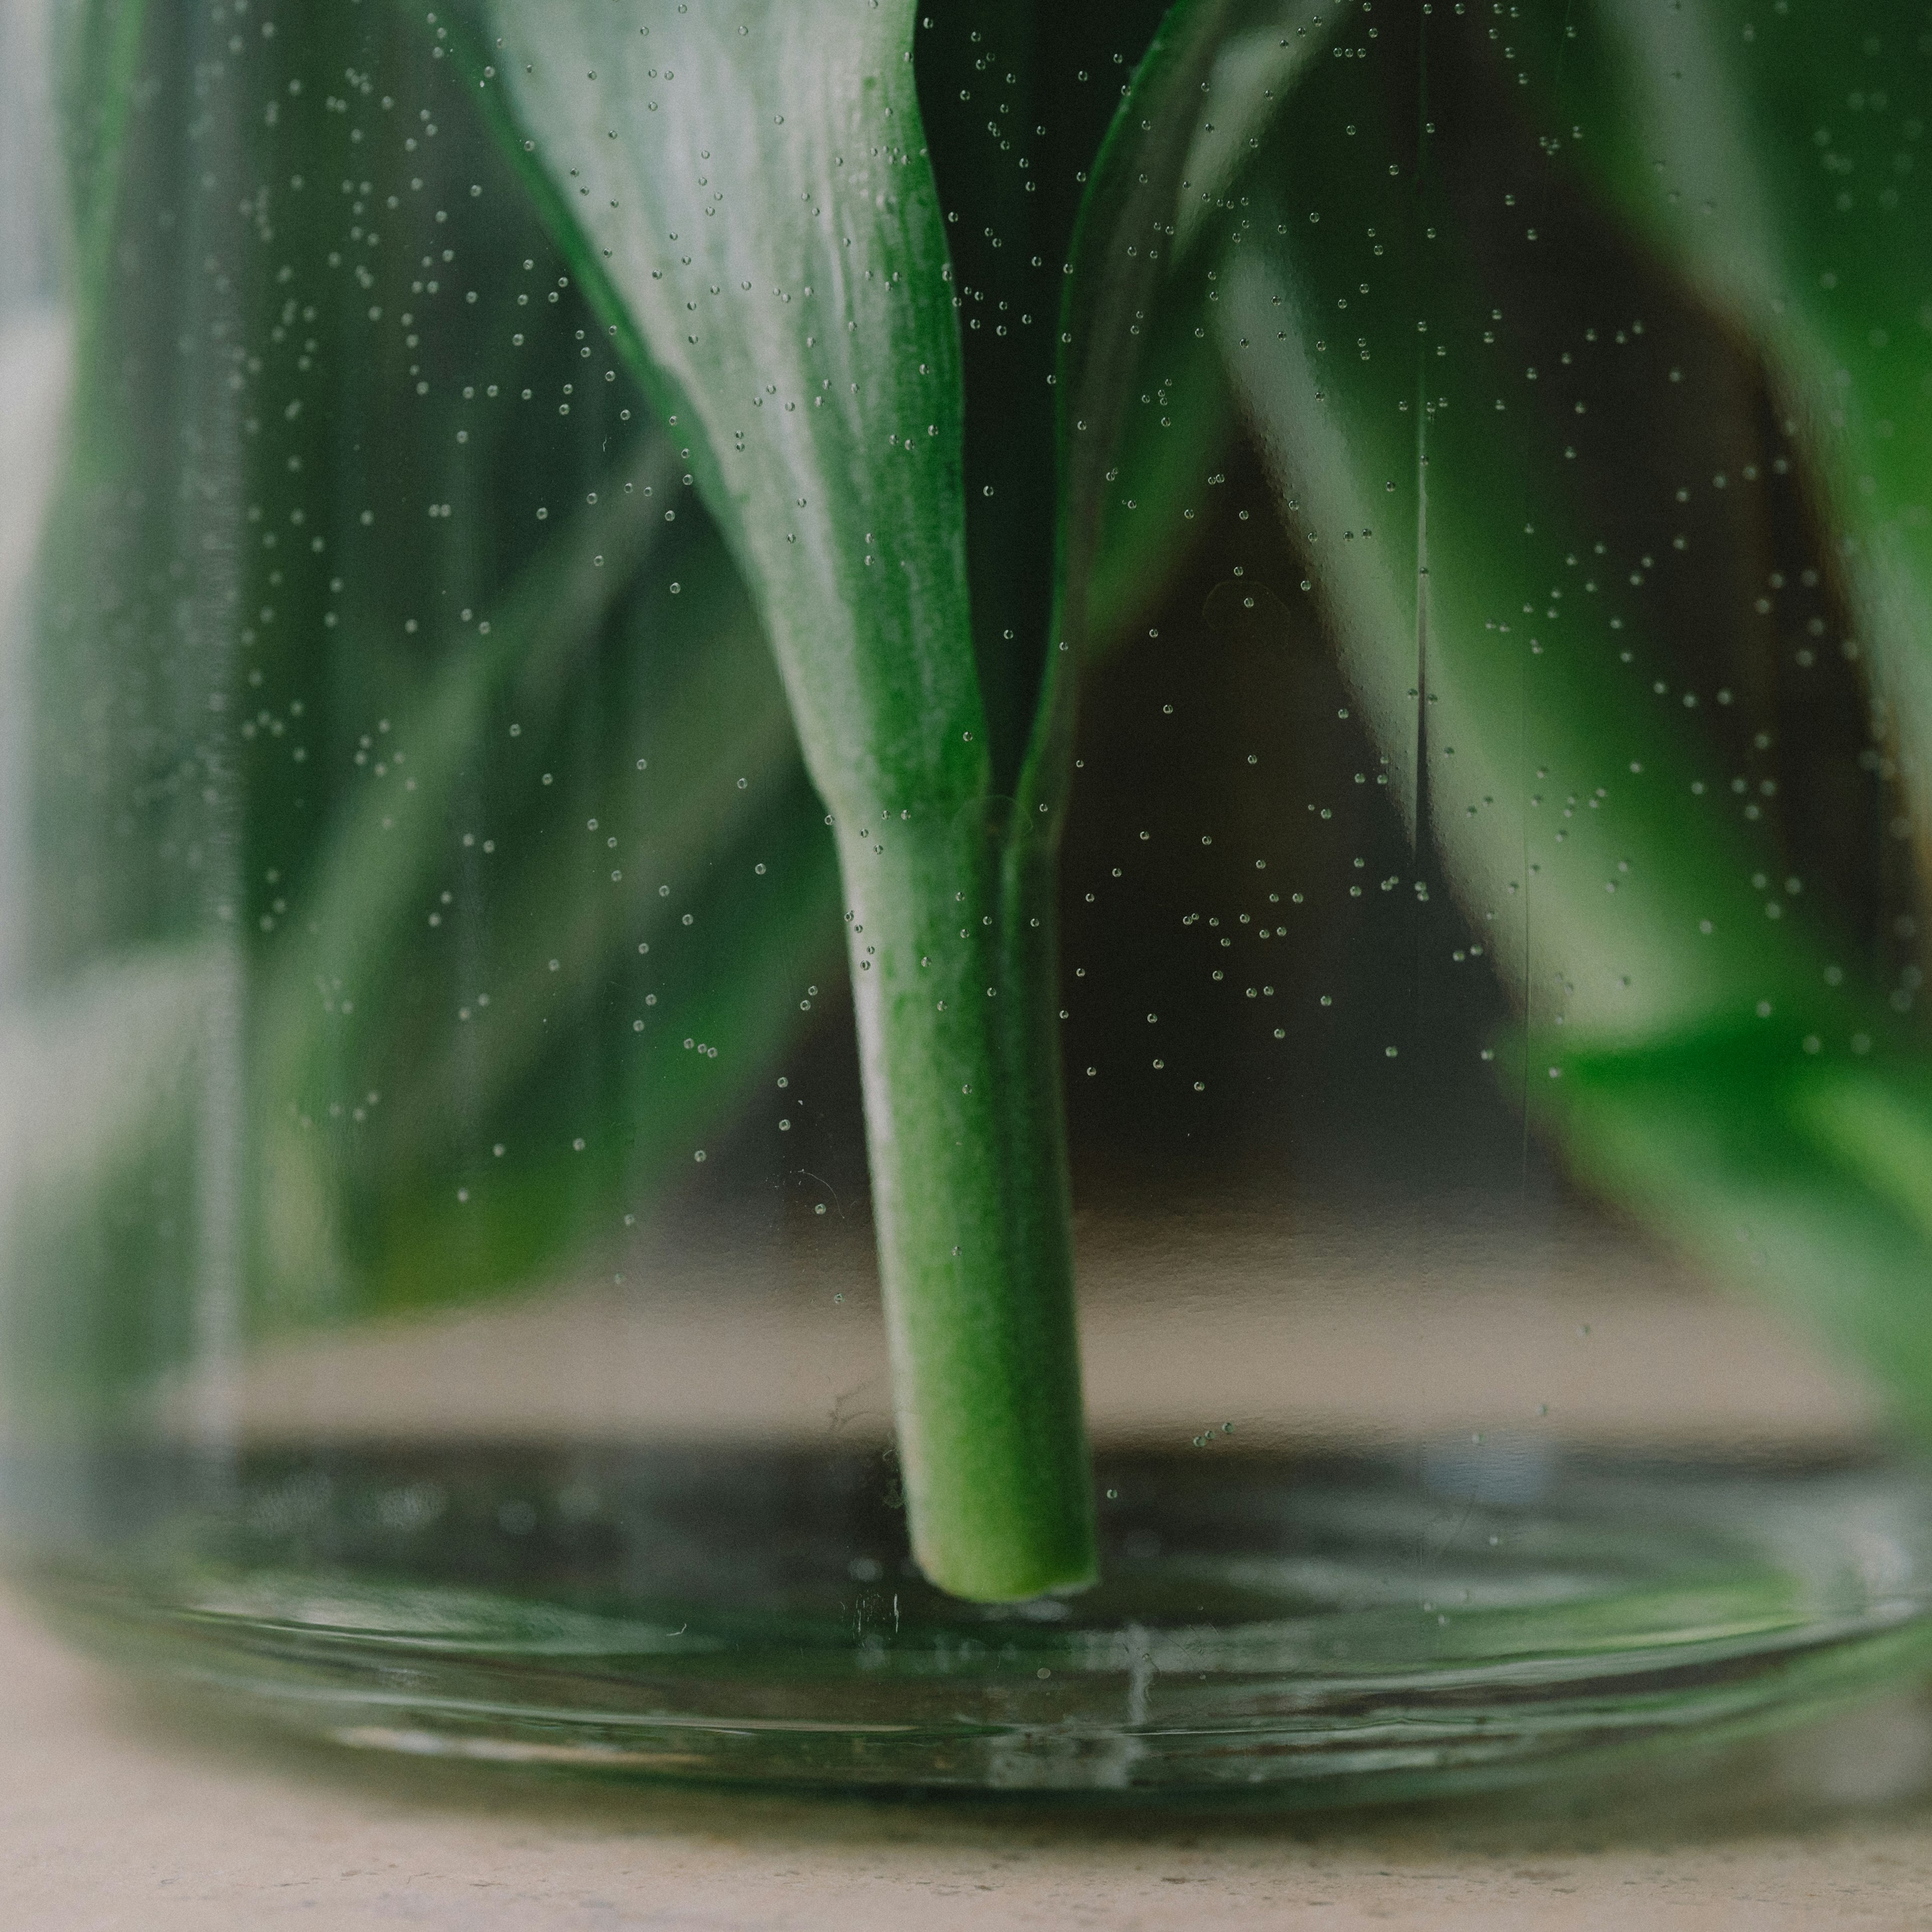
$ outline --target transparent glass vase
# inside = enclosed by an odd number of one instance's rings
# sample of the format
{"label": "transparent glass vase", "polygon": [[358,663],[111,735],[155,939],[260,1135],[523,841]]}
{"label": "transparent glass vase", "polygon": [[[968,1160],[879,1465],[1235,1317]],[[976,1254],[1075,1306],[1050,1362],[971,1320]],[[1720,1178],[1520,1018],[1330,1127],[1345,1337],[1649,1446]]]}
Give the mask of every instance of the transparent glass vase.
{"label": "transparent glass vase", "polygon": [[[76,1640],[196,1698],[358,1748],[749,1784],[1337,1801],[1492,1784],[1807,1715],[1924,1666],[1932,1546],[1932,1069],[1918,1012],[1932,598],[1923,49],[1900,10],[1856,5],[1828,28],[1721,4],[1656,26],[1618,7],[900,7],[552,0],[428,10],[371,0],[15,0],[0,13],[0,1489],[11,1574]],[[1039,1010],[1048,1167],[1064,1112],[1099,1582],[989,1604],[936,1588],[913,1555],[878,1241],[951,1200],[937,1174],[879,1183],[882,1124],[938,1103],[861,1054],[869,945],[814,718],[824,695],[769,559],[932,490],[962,534],[976,673],[996,741],[1068,655],[1078,690]],[[963,371],[931,419],[885,428],[907,341],[934,340]],[[835,509],[758,494],[782,461],[837,470]],[[865,530],[854,623],[912,566]],[[710,388],[716,341],[765,346],[772,380]],[[843,331],[842,385],[794,380]],[[917,477],[964,416],[958,474]]]}

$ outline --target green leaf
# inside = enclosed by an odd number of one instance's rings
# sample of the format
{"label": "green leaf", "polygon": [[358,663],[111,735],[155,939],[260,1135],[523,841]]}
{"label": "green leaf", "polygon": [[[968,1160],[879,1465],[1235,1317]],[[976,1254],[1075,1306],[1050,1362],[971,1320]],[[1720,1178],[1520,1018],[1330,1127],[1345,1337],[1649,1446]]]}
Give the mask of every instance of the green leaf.
{"label": "green leaf", "polygon": [[1932,488],[1925,453],[1932,437],[1932,394],[1923,380],[1924,332],[1932,312],[1932,185],[1917,147],[1932,110],[1932,63],[1924,57],[1922,20],[1880,0],[1855,0],[1825,22],[1812,10],[1763,10],[1737,0],[1679,10],[1606,0],[1560,34],[1556,15],[1534,14],[1512,37],[1541,110],[1569,134],[1554,150],[1762,356],[1786,429],[1804,452],[1819,512],[1839,536],[1834,560],[1849,586],[1859,638],[1875,654],[1881,694],[1901,746],[1922,872],[1932,861]]}
{"label": "green leaf", "polygon": [[880,1256],[914,1546],[929,1575],[961,1594],[998,1599],[1083,1583],[1093,1570],[1092,1510],[1078,1388],[1058,1069],[1040,1039],[1053,992],[1052,862],[1024,862],[1017,897],[1005,889],[1007,808],[996,802],[966,580],[961,362],[943,226],[911,74],[911,8],[838,1],[622,10],[559,0],[492,14],[514,112],[588,261],[601,267],[614,319],[682,446],[765,620],[812,776],[834,820],[846,898]]}
{"label": "green leaf", "polygon": [[[1102,146],[1078,219],[1061,331],[1067,347],[1056,394],[1061,460],[1056,635],[1091,645],[1113,633],[1173,571],[1187,543],[1188,512],[1232,430],[1232,408],[1213,328],[1212,268],[1231,237],[1238,242],[1244,224],[1228,196],[1300,73],[1327,44],[1320,6],[1286,0],[1180,0],[1165,16]],[[1070,725],[1070,702],[1051,681],[1042,699],[1040,742]]]}
{"label": "green leaf", "polygon": [[[1652,680],[1670,646],[1645,634],[1645,608],[1624,580],[1636,561],[1598,552],[1604,521],[1493,315],[1496,294],[1473,271],[1480,252],[1444,188],[1419,195],[1404,164],[1399,100],[1383,84],[1373,53],[1320,70],[1277,129],[1264,178],[1249,183],[1256,233],[1224,260],[1220,334],[1230,378],[1250,415],[1372,734],[1388,758],[1391,793],[1417,836],[1434,842],[1471,919],[1490,938],[1505,982],[1522,988],[1532,1027],[1561,1010],[1570,1042],[1646,1039],[1749,1018],[1760,1001],[1822,994],[1822,956],[1800,937],[1804,913],[1768,926],[1754,875],[1783,874],[1768,826],[1741,819],[1716,776],[1697,710],[1657,700]],[[1339,125],[1354,127],[1354,167],[1321,172]],[[1313,178],[1324,184],[1312,219],[1288,195]],[[1363,275],[1375,276],[1375,301],[1355,300]]]}
{"label": "green leaf", "polygon": [[1757,1029],[1672,1042],[1658,1049],[1567,1059],[1561,1082],[1527,1081],[1532,1120],[1558,1137],[1579,1178],[1628,1208],[1718,1280],[1772,1305],[1862,1369],[1885,1394],[1896,1418],[1922,1436],[1932,1434],[1932,1309],[1925,1292],[1928,1222],[1923,1157],[1932,1141],[1932,1068],[1896,1049],[1863,1062],[1814,1058],[1794,1050],[1788,1032]]}
{"label": "green leaf", "polygon": [[1110,506],[1111,478],[1127,418],[1126,397],[1144,363],[1142,332],[1149,326],[1168,268],[1163,264],[1185,166],[1196,136],[1194,109],[1217,47],[1240,8],[1240,0],[1180,0],[1163,20],[1101,147],[1073,233],[1071,276],[1063,309],[1062,338],[1069,345],[1057,386],[1060,484],[1054,650],[1046,660],[1034,740],[1020,784],[1021,805],[1055,814],[1063,808],[1070,772],[1074,682],[1081,648],[1094,626],[1088,606]]}
{"label": "green leaf", "polygon": [[[1779,1305],[1876,1374],[1915,1425],[1932,1426],[1932,1305],[1923,1292],[1928,1207],[1918,1156],[1932,1142],[1932,1096],[1923,1057],[1859,982],[1860,944],[1820,895],[1790,896],[1772,826],[1714,780],[1726,767],[1704,711],[1681,702],[1682,640],[1654,633],[1618,542],[1619,502],[1646,485],[1613,436],[1608,458],[1547,406],[1503,322],[1515,299],[1475,272],[1497,252],[1468,210],[1492,199],[1456,174],[1449,128],[1436,176],[1417,181],[1402,103],[1366,44],[1304,86],[1248,190],[1259,238],[1230,249],[1220,263],[1220,340],[1360,706],[1419,845],[1433,845],[1474,932],[1514,994],[1523,1029],[1497,1071],[1580,1176],[1726,1280]],[[1339,127],[1348,130],[1352,168],[1324,169]],[[1366,275],[1378,299],[1356,302]]]}
{"label": "green leaf", "polygon": [[[360,1315],[521,1284],[657,1192],[798,1026],[796,991],[837,946],[831,848],[802,777],[766,648],[714,536],[697,516],[670,527],[636,506],[676,496],[677,453],[656,433],[533,562],[470,648],[449,654],[419,698],[398,709],[385,744],[406,757],[410,790],[368,784],[346,797],[327,836],[299,922],[255,994],[254,1076],[264,1130],[262,1312],[274,1321]],[[562,864],[533,801],[558,800],[520,758],[484,857],[486,919],[460,946],[461,978],[450,984],[451,934],[424,919],[452,869],[478,857],[462,833],[518,739],[538,748],[563,734],[566,711],[598,681],[599,658],[622,663],[618,689],[597,694],[617,741],[589,796],[664,799],[614,871],[600,839],[587,863]],[[727,1077],[694,1080],[676,1042],[691,1034],[728,1044]],[[650,1018],[642,1042],[611,1011],[624,999]],[[646,594],[644,578],[669,569],[684,594]],[[344,1120],[340,1101],[374,1089],[382,1103]],[[583,1081],[573,1070],[616,1058],[622,1076]],[[640,742],[661,748],[640,778],[630,754]],[[746,824],[740,793],[754,779],[758,814]]]}
{"label": "green leaf", "polygon": [[[582,514],[536,561],[472,649],[451,654],[386,734],[409,758],[412,788],[400,797],[377,786],[349,794],[331,824],[308,894],[303,932],[276,958],[256,1003],[264,1045],[260,1073],[266,1094],[311,1106],[325,1106],[334,1078],[316,1063],[361,1055],[340,1037],[382,1024],[382,977],[405,931],[421,922],[416,908],[447,862],[452,814],[466,782],[473,780],[484,734],[508,700],[520,724],[526,711],[545,723],[581,664],[616,596],[628,586],[656,534],[624,501],[628,493],[673,479],[676,454],[653,440],[623,482],[605,490],[606,506]],[[317,987],[344,988],[359,1008],[359,1024],[322,1028]]]}
{"label": "green leaf", "polygon": [[[680,434],[772,634],[811,770],[835,818],[846,894],[882,1268],[914,1547],[931,1575],[961,1594],[1001,1598],[1079,1582],[1091,1573],[1091,1529],[1072,1320],[1066,1170],[1055,1030],[1054,860],[1070,764],[1072,684],[1119,449],[1162,281],[1160,231],[1179,214],[1197,92],[1235,9],[1219,4],[1184,9],[1144,59],[1083,200],[1060,322],[1057,590],[1032,716],[1012,716],[1030,639],[1003,663],[970,609],[965,533],[998,543],[999,515],[968,519],[962,500],[967,403],[982,451],[1022,429],[1004,388],[964,395],[956,310],[984,294],[957,279],[913,89],[910,8],[861,7],[852,0],[622,14],[559,0],[490,16],[513,116],[577,255],[606,284],[608,312]],[[983,554],[976,582],[1004,612],[997,556]],[[982,453],[979,495],[998,498],[1007,472]],[[1029,182],[1016,177],[1000,220],[1020,223]],[[966,205],[990,210],[1000,194],[975,182]]]}
{"label": "green leaf", "polygon": [[1147,330],[1148,342],[1134,380],[1129,380],[1118,436],[1116,478],[1102,487],[1091,537],[1082,614],[1082,674],[1098,670],[1112,647],[1159,608],[1174,584],[1205,520],[1201,516],[1208,478],[1224,467],[1240,428],[1216,344],[1208,335],[1204,304],[1163,290]]}
{"label": "green leaf", "polygon": [[[103,1376],[152,1375],[197,1344],[191,1310],[202,1246],[220,1236],[237,1274],[236,1328],[351,1318],[485,1291],[540,1284],[574,1246],[616,1225],[680,1173],[748,1082],[803,1023],[797,997],[837,943],[830,838],[802,772],[756,614],[686,487],[678,448],[618,374],[584,384],[586,311],[421,20],[381,9],[308,9],[203,73],[194,11],[104,4],[74,10],[62,135],[69,155],[80,373],[32,641],[32,916],[22,921],[28,1029],[80,1041],[58,1130],[40,1136],[22,1320],[76,1339],[22,1352]],[[84,1076],[85,1030],[58,1024],[80,982],[104,1032],[118,1028],[167,1077],[134,1078],[125,1119]],[[563,826],[614,796],[634,814],[670,794],[676,807],[626,824],[627,881],[559,863]],[[440,125],[448,160],[364,142],[367,120],[397,100]],[[217,326],[258,351],[238,383],[228,364],[182,358],[183,334]],[[663,1049],[700,1030],[724,1049],[704,1079]],[[185,961],[189,994],[149,997],[156,960]],[[354,70],[348,100],[292,81]],[[194,111],[224,141],[204,150],[182,138]],[[222,1195],[242,1226],[207,1227],[202,1210]],[[239,1077],[224,1114],[197,1088]],[[224,1145],[200,1137],[208,1121],[246,1120]]]}
{"label": "green leaf", "polygon": [[[733,1121],[800,1030],[804,991],[836,964],[839,946],[836,856],[802,772],[789,760],[760,778],[770,802],[747,826],[722,824],[712,838],[670,848],[670,856],[698,872],[681,880],[675,903],[692,912],[624,928],[615,948],[580,932],[577,985],[555,994],[544,1028],[538,1000],[558,978],[538,959],[526,985],[506,994],[512,1040],[490,1052],[488,1092],[466,1092],[454,1054],[438,1058],[409,1100],[411,1118],[393,1137],[406,1160],[385,1167],[372,1149],[344,1190],[359,1209],[356,1259],[370,1304],[395,1309],[525,1282],[560,1261],[621,1240],[627,1216],[647,1210],[685,1177],[712,1131]],[[428,1110],[439,1095],[460,1098],[470,1110],[466,1121],[432,1120]],[[648,966],[629,942],[638,929],[652,933]]]}
{"label": "green leaf", "polygon": [[962,496],[962,389],[945,243],[910,70],[911,5],[734,0],[680,12],[671,0],[629,8],[554,0],[493,10],[505,87],[557,191],[621,301],[664,417],[689,438],[690,463],[767,624],[814,782],[838,817],[851,820],[916,800],[928,811],[961,806],[985,792],[988,754],[970,638]]}

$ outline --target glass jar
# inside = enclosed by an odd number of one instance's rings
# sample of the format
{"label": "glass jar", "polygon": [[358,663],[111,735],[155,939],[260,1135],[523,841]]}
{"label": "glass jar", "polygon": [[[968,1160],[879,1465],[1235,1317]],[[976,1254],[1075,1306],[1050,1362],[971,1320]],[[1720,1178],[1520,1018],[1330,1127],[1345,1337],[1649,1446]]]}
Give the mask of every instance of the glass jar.
{"label": "glass jar", "polygon": [[308,0],[26,0],[0,16],[0,355],[4,758],[4,1491],[12,1566],[74,1634],[202,1696],[360,1748],[800,1785],[1368,1796],[1502,1781],[1862,1695],[1927,1655],[1929,1100],[1916,922],[1926,866],[1928,352],[1922,54],[1901,15],[1868,4],[1822,28],[1727,4],[1654,26],[1622,9],[1222,6],[910,8],[536,0],[428,10]]}

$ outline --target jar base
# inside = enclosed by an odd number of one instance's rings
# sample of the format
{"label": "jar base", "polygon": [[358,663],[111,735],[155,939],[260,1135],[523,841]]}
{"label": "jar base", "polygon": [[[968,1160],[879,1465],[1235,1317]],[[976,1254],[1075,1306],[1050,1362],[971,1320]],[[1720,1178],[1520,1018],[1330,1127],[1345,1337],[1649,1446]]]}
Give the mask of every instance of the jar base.
{"label": "jar base", "polygon": [[83,1557],[28,1529],[26,1573],[65,1630],[182,1690],[349,1747],[644,1777],[839,1790],[1044,1791],[1126,1800],[1253,1795],[1297,1804],[1340,1803],[1491,1786],[1810,1715],[1932,1660],[1932,1480],[1916,1464],[1867,1459],[1712,1462],[1585,1453],[1528,1438],[1359,1453],[1254,1456],[1219,1438],[1186,1454],[1121,1452],[1099,1459],[1105,1580],[1084,1595],[992,1607],[933,1592],[910,1563],[889,1451],[530,1444],[263,1450],[236,1455],[94,1456],[43,1481],[40,1521],[92,1525]]}

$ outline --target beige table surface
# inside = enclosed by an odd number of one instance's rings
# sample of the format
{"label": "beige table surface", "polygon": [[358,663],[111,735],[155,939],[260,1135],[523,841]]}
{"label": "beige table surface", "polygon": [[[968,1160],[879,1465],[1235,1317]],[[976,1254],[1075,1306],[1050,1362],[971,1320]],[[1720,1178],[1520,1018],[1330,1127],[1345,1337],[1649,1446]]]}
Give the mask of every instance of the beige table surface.
{"label": "beige table surface", "polygon": [[1244,1932],[1252,1928],[1518,1932],[1518,1928],[1637,1928],[1652,1932],[1793,1932],[1826,1926],[1922,1929],[1932,1924],[1932,1705],[1910,1696],[1750,1750],[1630,1776],[1618,1787],[1334,1817],[1059,1816],[1032,1804],[1000,1810],[794,1802],[660,1792],[326,1751],[212,1730],[144,1702],[112,1677],[74,1659],[19,1608],[0,1599],[0,1925],[7,1932],[221,1932],[233,1928],[532,1928],[532,1932],[790,1932],[790,1928],[1094,1927]]}
{"label": "beige table surface", "polygon": [[[153,1703],[70,1654],[0,1595],[0,1932],[256,1932],[256,1928],[464,1928],[464,1932],[794,1932],[794,1928],[1124,1928],[1124,1932],[1600,1928],[1650,1932],[1798,1932],[1839,1926],[1932,1931],[1932,1700],[1916,1692],[1749,1749],[1632,1771],[1617,1785],[1341,1816],[1068,1813],[1029,1798],[1003,1808],[793,1802],[664,1791],[314,1746],[231,1732]],[[1513,1264],[1492,1228],[1399,1269],[1300,1231],[1292,1279],[1244,1298],[1240,1282],[1270,1279],[1267,1225],[1231,1286],[1226,1229],[1213,1250],[1162,1220],[1088,1255],[1089,1276],[1113,1284],[1084,1324],[1091,1410],[1193,1428],[1200,1414],[1240,1415],[1244,1432],[1264,1433],[1268,1414],[1454,1432],[1502,1426],[1648,1436],[1664,1423],[1723,1438],[1829,1442],[1862,1427],[1870,1398],[1744,1306],[1698,1295],[1654,1254],[1539,1230]],[[219,1405],[237,1426],[296,1436],[575,1430],[626,1437],[652,1416],[694,1430],[716,1397],[702,1294],[665,1280],[643,1317],[615,1286],[261,1351]],[[884,1427],[875,1321],[832,1327],[832,1293],[790,1262],[764,1314],[734,1327],[733,1372],[764,1415],[823,1432],[827,1406]],[[1190,1298],[1186,1352],[1156,1318],[1179,1294]],[[860,1267],[848,1254],[830,1263],[847,1287]],[[1366,1276],[1413,1291],[1365,1297]]]}

